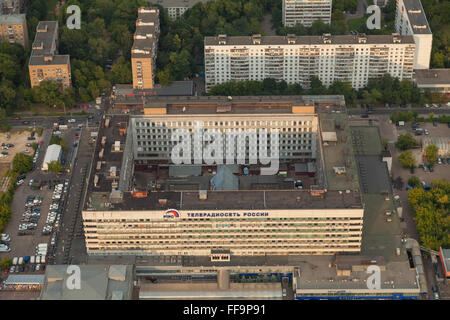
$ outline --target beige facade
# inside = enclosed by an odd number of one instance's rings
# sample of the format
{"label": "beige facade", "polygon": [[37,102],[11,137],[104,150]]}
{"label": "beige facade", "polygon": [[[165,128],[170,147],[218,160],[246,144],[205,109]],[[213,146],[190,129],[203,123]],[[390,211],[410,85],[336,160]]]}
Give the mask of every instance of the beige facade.
{"label": "beige facade", "polygon": [[43,65],[29,66],[29,70],[30,76],[31,87],[38,86],[41,81],[56,81],[60,83],[64,88],[71,87],[71,73],[70,60],[68,64],[52,65],[54,64],[47,65]]}
{"label": "beige facade", "polygon": [[152,254],[175,255],[210,255],[212,249],[229,249],[232,255],[262,255],[299,254],[332,254],[338,252],[360,252],[363,221],[363,209],[326,209],[272,210],[249,210],[177,210],[179,217],[168,216],[165,210],[141,211],[83,211],[83,220],[88,254]]}
{"label": "beige facade", "polygon": [[154,87],[154,71],[155,69],[154,64],[154,60],[150,57],[146,57],[136,58],[132,57],[132,64],[133,84],[133,88],[138,89],[150,89]]}
{"label": "beige facade", "polygon": [[0,15],[0,41],[6,41],[10,43],[16,43],[20,44],[26,48],[28,47],[28,40],[29,42],[28,35],[27,26],[25,14],[16,14],[12,15]]}
{"label": "beige facade", "polygon": [[40,21],[37,27],[36,34],[32,47],[32,51],[29,61],[29,71],[31,87],[38,86],[43,81],[54,81],[59,83],[64,88],[71,87],[71,74],[70,55],[57,55],[58,39],[58,21]]}
{"label": "beige facade", "polygon": [[159,32],[159,10],[155,8],[147,8],[141,7],[138,11],[138,18],[136,22],[136,31],[134,35],[134,43],[131,52],[131,58],[133,81],[133,89],[152,89],[154,85],[157,51]]}

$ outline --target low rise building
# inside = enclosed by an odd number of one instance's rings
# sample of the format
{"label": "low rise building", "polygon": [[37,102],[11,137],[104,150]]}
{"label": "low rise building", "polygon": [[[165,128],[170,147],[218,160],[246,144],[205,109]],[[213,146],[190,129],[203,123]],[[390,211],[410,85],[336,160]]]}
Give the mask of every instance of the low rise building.
{"label": "low rise building", "polygon": [[43,172],[48,170],[48,164],[53,161],[59,161],[60,156],[61,154],[61,150],[62,150],[61,146],[56,144],[53,144],[48,146],[43,162],[42,167]]}
{"label": "low rise building", "polygon": [[28,48],[28,34],[26,16],[25,14],[0,14],[0,41],[6,41],[10,43],[16,43],[21,44],[24,48]]}
{"label": "low rise building", "polygon": [[438,156],[442,157],[446,157],[450,156],[450,137],[425,137],[423,138],[422,139],[422,152],[424,153],[426,148],[431,144],[435,145],[438,149]]}
{"label": "low rise building", "polygon": [[[84,265],[73,266],[63,265],[48,265],[46,269],[45,279],[39,300],[131,300],[133,297],[133,287],[134,269],[133,265],[91,265]],[[70,283],[75,286],[71,289],[66,283]],[[79,280],[74,278],[75,275],[79,275]]]}
{"label": "low rise building", "polygon": [[60,84],[64,88],[71,87],[71,74],[70,55],[58,55],[58,21],[40,21],[36,30],[36,35],[32,46],[32,50],[29,62],[29,70],[31,87],[38,86],[43,81],[54,81]]}
{"label": "low rise building", "polygon": [[423,69],[421,70],[414,70],[413,79],[419,89],[432,91],[450,95],[450,69]]}

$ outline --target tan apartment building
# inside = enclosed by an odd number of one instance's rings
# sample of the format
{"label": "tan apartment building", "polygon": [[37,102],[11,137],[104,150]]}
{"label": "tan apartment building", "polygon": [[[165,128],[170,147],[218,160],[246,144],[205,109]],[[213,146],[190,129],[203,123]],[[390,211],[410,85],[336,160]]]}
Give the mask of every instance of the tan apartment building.
{"label": "tan apartment building", "polygon": [[57,55],[58,37],[58,21],[40,21],[37,27],[36,34],[32,47],[32,50],[29,62],[29,70],[31,87],[38,86],[43,81],[57,81],[62,87],[66,88],[71,86],[71,76],[70,55]]}
{"label": "tan apartment building", "polygon": [[16,43],[20,44],[26,48],[28,45],[28,35],[26,18],[26,14],[12,14],[8,15],[0,15],[0,41],[6,41],[10,43]]}
{"label": "tan apartment building", "polygon": [[136,22],[136,31],[134,35],[134,43],[132,49],[131,56],[133,80],[133,89],[152,89],[154,86],[154,80],[156,65],[157,50],[159,33],[159,10],[155,8],[148,8],[140,7],[138,13],[138,18]]}

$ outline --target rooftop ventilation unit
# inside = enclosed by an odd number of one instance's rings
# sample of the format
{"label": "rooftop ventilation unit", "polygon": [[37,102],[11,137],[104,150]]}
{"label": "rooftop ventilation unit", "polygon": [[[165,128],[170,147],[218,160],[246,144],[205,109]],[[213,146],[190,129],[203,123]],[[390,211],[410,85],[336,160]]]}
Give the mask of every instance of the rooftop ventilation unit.
{"label": "rooftop ventilation unit", "polygon": [[257,45],[261,44],[261,34],[256,34],[252,36],[252,43]]}

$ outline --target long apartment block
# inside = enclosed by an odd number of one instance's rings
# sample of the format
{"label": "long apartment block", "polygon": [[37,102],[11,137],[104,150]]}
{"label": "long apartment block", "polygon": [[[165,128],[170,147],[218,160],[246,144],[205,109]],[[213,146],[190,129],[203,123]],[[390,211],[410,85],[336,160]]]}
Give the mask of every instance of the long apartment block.
{"label": "long apartment block", "polygon": [[154,79],[155,75],[158,40],[160,31],[159,26],[159,10],[155,8],[150,8],[142,7],[138,9],[138,18],[136,22],[136,30],[134,36],[134,43],[131,52],[131,56],[133,80],[133,89],[152,89],[154,86]]}
{"label": "long apartment block", "polygon": [[66,88],[71,86],[71,74],[70,55],[58,55],[58,21],[40,21],[36,30],[36,35],[32,46],[32,50],[29,62],[29,70],[31,87],[38,86],[43,81],[57,81],[62,87]]}
{"label": "long apartment block", "polygon": [[290,84],[299,83],[305,88],[309,87],[311,77],[315,76],[319,78],[325,86],[329,86],[336,80],[348,82],[356,89],[364,87],[370,78],[382,77],[386,73],[401,79],[412,79],[415,47],[413,36],[401,36],[397,34],[387,35],[352,35],[332,36],[328,33],[322,36],[261,36],[261,35],[229,37],[222,35],[215,37],[205,37],[205,79],[207,92],[214,85],[230,81],[261,80],[268,78],[285,81]]}
{"label": "long apartment block", "polygon": [[332,0],[282,0],[282,13],[283,25],[287,27],[292,27],[297,24],[301,24],[306,27],[310,27],[314,21],[319,20],[323,21],[325,23],[331,23],[332,4]]}
{"label": "long apartment block", "polygon": [[423,8],[420,0],[397,0],[395,24],[396,31],[401,35],[412,35],[416,45],[414,63],[414,69],[429,69],[432,46],[432,33],[430,28]]}
{"label": "long apartment block", "polygon": [[26,48],[28,47],[28,36],[26,16],[25,14],[0,14],[0,41],[6,41],[10,43],[16,43],[20,44]]}

